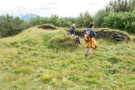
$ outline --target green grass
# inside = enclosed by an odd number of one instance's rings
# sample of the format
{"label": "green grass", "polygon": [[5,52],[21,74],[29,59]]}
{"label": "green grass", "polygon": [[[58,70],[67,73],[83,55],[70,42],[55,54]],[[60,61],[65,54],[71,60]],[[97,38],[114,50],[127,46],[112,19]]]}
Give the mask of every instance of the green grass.
{"label": "green grass", "polygon": [[56,28],[59,30],[49,31],[40,29],[36,27],[34,27],[27,30],[16,36],[0,39],[0,89],[5,90],[134,90],[135,88],[135,43],[131,42],[127,43],[123,42],[119,43],[104,40],[100,39],[97,42],[98,48],[94,52],[94,58],[90,59],[90,57],[84,57],[85,47],[85,43],[83,39],[81,41],[82,44],[79,46],[74,45],[76,44],[71,45],[73,38],[69,35],[67,35],[63,28]]}

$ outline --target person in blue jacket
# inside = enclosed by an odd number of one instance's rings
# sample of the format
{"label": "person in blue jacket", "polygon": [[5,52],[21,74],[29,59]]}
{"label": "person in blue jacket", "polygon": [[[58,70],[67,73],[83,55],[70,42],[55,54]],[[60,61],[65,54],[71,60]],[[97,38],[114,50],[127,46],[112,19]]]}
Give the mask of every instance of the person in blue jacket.
{"label": "person in blue jacket", "polygon": [[75,36],[75,31],[76,25],[74,24],[72,24],[72,28],[70,30],[71,35],[74,36]]}

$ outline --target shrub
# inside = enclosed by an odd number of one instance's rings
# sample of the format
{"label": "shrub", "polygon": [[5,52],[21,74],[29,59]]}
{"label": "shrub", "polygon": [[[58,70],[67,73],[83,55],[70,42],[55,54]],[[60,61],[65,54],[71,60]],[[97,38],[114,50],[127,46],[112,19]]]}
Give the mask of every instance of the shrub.
{"label": "shrub", "polygon": [[77,27],[88,27],[91,21],[92,22],[93,21],[93,17],[91,16],[90,16],[89,12],[85,12],[84,15],[82,12],[79,17],[76,18],[76,21]]}
{"label": "shrub", "polygon": [[130,13],[132,12],[123,12],[119,13],[117,13],[109,14],[111,15],[107,16],[104,18],[104,22],[103,26],[111,28],[115,28],[127,31],[127,32],[131,32],[135,33],[135,13],[134,12]]}
{"label": "shrub", "polygon": [[18,34],[18,33],[27,28],[27,23],[22,20],[18,17],[16,17],[14,18],[8,15],[6,16],[0,16],[0,37],[5,37]]}
{"label": "shrub", "polygon": [[109,13],[105,10],[102,10],[98,11],[99,12],[95,15],[94,19],[94,22],[96,27],[101,27],[104,21],[104,17],[109,15]]}

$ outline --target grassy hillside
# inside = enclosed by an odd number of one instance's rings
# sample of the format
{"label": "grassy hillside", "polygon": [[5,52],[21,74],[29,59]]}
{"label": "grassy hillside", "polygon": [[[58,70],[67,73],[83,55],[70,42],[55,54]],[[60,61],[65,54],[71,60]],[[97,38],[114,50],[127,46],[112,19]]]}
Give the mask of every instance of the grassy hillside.
{"label": "grassy hillside", "polygon": [[[57,30],[52,30],[54,31],[40,29],[36,27],[33,27],[29,29],[16,36],[0,39],[0,89],[3,90],[60,90],[135,90],[135,43],[131,42],[127,43],[122,42],[120,43],[115,43],[108,40],[99,39],[97,40],[98,48],[94,52],[94,58],[86,57],[84,56],[85,48],[85,43],[83,39],[81,41],[82,45],[78,46],[74,44],[72,37],[65,32],[63,28],[57,28]],[[134,38],[133,34],[131,38]]]}

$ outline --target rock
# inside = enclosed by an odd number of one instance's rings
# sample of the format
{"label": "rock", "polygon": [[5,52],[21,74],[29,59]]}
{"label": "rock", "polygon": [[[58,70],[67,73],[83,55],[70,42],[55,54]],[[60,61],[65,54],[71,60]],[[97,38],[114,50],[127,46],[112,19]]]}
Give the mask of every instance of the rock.
{"label": "rock", "polygon": [[[118,31],[104,30],[99,30],[101,31],[96,31],[96,36],[97,34],[96,38],[99,39],[101,38],[106,39],[110,39],[116,41],[129,41],[130,39],[130,37],[126,34],[123,32]],[[84,37],[85,31],[86,30],[79,30],[81,31],[76,31],[76,35],[81,36],[79,37]]]}

